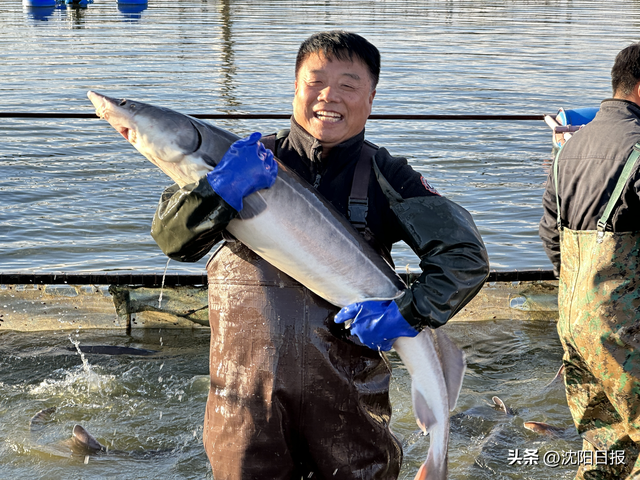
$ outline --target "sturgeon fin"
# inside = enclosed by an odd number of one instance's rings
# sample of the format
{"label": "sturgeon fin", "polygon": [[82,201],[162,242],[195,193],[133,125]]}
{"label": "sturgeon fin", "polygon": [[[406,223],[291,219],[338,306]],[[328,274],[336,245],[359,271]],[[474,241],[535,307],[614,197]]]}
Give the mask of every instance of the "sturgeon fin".
{"label": "sturgeon fin", "polygon": [[442,332],[437,329],[433,330],[438,353],[443,371],[444,378],[447,389],[450,411],[454,409],[460,392],[466,367],[466,363],[463,351],[459,348]]}
{"label": "sturgeon fin", "polygon": [[493,395],[492,400],[494,404],[493,406],[498,409],[504,413],[508,415],[514,415],[514,414],[513,410],[504,403],[499,397]]}
{"label": "sturgeon fin", "polygon": [[436,419],[431,409],[428,405],[425,399],[419,390],[416,388],[415,383],[412,382],[412,400],[416,421],[421,430],[426,434],[432,426],[436,423]]}
{"label": "sturgeon fin", "polygon": [[81,454],[102,452],[106,450],[105,447],[100,444],[85,428],[80,425],[75,425],[73,429],[72,442],[72,449],[77,453]]}
{"label": "sturgeon fin", "polygon": [[30,430],[33,431],[40,429],[47,423],[51,421],[51,417],[56,410],[56,407],[50,407],[40,411],[33,416],[30,420]]}

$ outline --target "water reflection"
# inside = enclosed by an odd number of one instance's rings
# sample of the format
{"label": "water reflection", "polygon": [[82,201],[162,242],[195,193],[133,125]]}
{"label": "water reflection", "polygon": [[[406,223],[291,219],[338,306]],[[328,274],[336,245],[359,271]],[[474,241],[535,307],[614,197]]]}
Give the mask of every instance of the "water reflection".
{"label": "water reflection", "polygon": [[55,6],[26,6],[26,4],[23,8],[26,15],[30,18],[34,20],[41,21],[48,21],[53,14],[55,10]]}
{"label": "water reflection", "polygon": [[224,0],[220,2],[220,12],[222,27],[222,76],[221,95],[231,111],[240,104],[235,95],[235,88],[236,83],[234,79],[236,72],[236,68],[234,60],[234,41],[232,35],[232,25],[231,0]]}
{"label": "water reflection", "polygon": [[122,14],[127,21],[136,21],[140,19],[142,15],[141,14],[148,7],[147,3],[140,4],[136,4],[122,3],[118,2],[118,9]]}

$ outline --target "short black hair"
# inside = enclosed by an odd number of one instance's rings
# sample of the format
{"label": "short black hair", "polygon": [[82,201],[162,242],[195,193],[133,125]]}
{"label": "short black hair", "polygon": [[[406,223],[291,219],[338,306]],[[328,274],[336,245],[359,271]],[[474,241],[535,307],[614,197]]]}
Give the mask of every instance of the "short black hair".
{"label": "short black hair", "polygon": [[625,97],[631,94],[635,86],[640,80],[640,43],[635,43],[630,45],[618,53],[611,71],[612,87],[614,96],[621,96]]}
{"label": "short black hair", "polygon": [[378,82],[380,71],[380,54],[377,48],[360,35],[344,31],[334,31],[322,32],[312,35],[301,44],[296,58],[295,73],[296,78],[303,62],[312,54],[321,52],[328,59],[346,60],[353,61],[354,56],[363,62],[368,68],[371,76],[373,89],[375,88]]}

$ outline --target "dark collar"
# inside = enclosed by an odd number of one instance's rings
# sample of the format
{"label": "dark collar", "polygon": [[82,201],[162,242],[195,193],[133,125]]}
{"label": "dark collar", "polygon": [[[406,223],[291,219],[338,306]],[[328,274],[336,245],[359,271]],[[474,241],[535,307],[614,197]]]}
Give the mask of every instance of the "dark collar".
{"label": "dark collar", "polygon": [[359,134],[333,147],[326,158],[322,159],[322,146],[318,140],[311,135],[298,124],[292,116],[291,119],[291,129],[288,137],[291,145],[300,156],[314,162],[321,164],[329,163],[338,159],[344,162],[360,152],[364,141],[365,132],[364,128]]}
{"label": "dark collar", "polygon": [[607,109],[607,107],[614,107],[616,108],[625,107],[632,112],[631,113],[640,118],[640,106],[633,102],[624,99],[612,98],[602,100],[601,105],[601,109]]}

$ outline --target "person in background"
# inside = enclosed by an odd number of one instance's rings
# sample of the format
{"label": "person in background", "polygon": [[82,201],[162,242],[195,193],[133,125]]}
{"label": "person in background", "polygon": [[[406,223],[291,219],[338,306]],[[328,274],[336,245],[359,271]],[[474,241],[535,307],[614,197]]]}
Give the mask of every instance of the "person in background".
{"label": "person in background", "polygon": [[617,56],[611,71],[613,98],[603,101],[595,118],[571,138],[559,152],[549,176],[543,198],[544,213],[539,230],[545,249],[559,277],[559,313],[558,332],[564,348],[565,381],[568,404],[578,431],[583,439],[583,448],[592,460],[581,462],[576,478],[595,479],[640,478],[640,463],[637,459],[640,437],[640,162],[640,42],[623,49]]}
{"label": "person in background", "polygon": [[[488,274],[488,260],[482,240],[468,212],[440,195],[402,159],[364,140],[364,129],[374,101],[380,68],[380,55],[376,47],[357,34],[339,31],[316,33],[302,43],[296,59],[293,110],[290,129],[261,138],[259,132],[235,143],[212,172],[181,189],[174,185],[163,193],[152,227],[152,235],[168,257],[183,261],[196,261],[222,239],[227,239],[207,263],[211,335],[210,356],[211,387],[207,403],[203,439],[215,479],[291,479],[295,478],[396,479],[402,460],[401,445],[389,429],[391,410],[389,399],[390,366],[380,351],[389,349],[397,336],[416,336],[421,329],[441,327],[478,292]],[[343,214],[375,249],[391,263],[391,245],[403,239],[419,257],[422,273],[396,301],[370,301],[348,306],[336,317],[339,310],[278,270],[224,232],[227,225],[243,209],[242,199],[253,191],[272,186],[278,169],[273,154],[288,168],[294,170]],[[349,328],[338,322],[354,319]]]}

